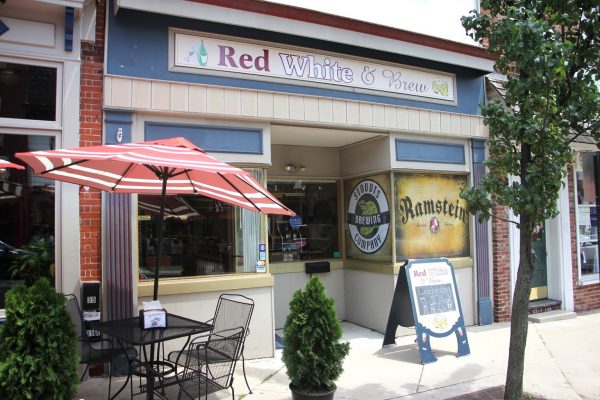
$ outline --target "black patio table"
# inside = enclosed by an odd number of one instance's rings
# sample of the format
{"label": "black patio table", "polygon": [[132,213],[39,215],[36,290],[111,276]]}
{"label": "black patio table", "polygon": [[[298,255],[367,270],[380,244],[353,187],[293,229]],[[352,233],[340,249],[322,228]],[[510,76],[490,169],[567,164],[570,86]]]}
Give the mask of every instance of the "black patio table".
{"label": "black patio table", "polygon": [[[135,367],[127,354],[126,345],[140,346],[143,353],[143,360],[136,360],[138,371],[145,374],[147,381],[146,399],[154,399],[154,382],[155,376],[160,379],[161,374],[165,374],[164,368],[168,367],[168,361],[161,360],[160,347],[163,342],[170,340],[187,337],[183,348],[187,347],[191,336],[212,330],[212,325],[173,314],[167,313],[167,328],[143,329],[140,323],[140,318],[136,317],[109,321],[97,321],[92,324],[93,328],[117,340],[129,362],[129,371],[127,379],[124,384],[112,398],[114,399],[127,385]],[[149,358],[146,349],[150,345],[150,354]],[[159,346],[155,353],[155,345]],[[176,368],[173,364],[171,372]],[[160,367],[164,369],[161,373]]]}

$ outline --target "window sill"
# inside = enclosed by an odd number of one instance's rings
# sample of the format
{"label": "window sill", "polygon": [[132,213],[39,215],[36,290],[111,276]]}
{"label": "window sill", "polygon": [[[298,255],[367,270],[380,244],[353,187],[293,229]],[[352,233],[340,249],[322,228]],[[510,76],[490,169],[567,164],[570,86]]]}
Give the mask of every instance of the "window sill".
{"label": "window sill", "polygon": [[578,279],[578,284],[583,286],[588,285],[596,284],[600,283],[600,277],[597,272],[595,274],[587,276],[580,276],[579,281]]}
{"label": "window sill", "polygon": [[[159,284],[159,296],[220,291],[267,287],[272,287],[274,283],[273,275],[266,273],[247,273],[249,274],[195,277],[176,279],[161,280]],[[149,297],[153,296],[153,280],[138,282],[138,298]]]}

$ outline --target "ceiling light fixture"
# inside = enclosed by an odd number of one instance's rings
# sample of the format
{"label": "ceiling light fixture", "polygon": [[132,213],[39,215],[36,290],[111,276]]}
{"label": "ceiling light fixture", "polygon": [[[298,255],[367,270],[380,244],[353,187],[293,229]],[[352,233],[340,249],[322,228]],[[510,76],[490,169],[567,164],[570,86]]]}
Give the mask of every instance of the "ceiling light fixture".
{"label": "ceiling light fixture", "polygon": [[285,166],[285,170],[289,173],[303,172],[306,168],[306,166],[302,165],[300,165],[296,166],[295,164],[291,163],[290,163]]}

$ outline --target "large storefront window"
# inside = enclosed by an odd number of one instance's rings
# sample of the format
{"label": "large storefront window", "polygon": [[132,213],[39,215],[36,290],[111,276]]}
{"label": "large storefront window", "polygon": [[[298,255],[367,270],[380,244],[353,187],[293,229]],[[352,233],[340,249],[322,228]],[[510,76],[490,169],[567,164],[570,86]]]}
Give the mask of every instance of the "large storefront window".
{"label": "large storefront window", "polygon": [[338,210],[337,182],[307,182],[303,181],[287,182],[272,181],[268,183],[268,190],[298,215],[291,218],[277,215],[269,216],[269,261],[274,262],[286,262],[323,259],[340,258],[340,253],[338,237]]}
{"label": "large storefront window", "polygon": [[56,101],[57,69],[51,67],[4,62],[0,62],[0,118],[52,121],[56,120]]}
{"label": "large storefront window", "polygon": [[466,201],[458,196],[461,190],[467,186],[467,175],[422,174],[394,173],[395,201],[396,257],[397,261],[418,258],[443,257],[466,257],[470,256],[469,227],[469,218]]}
{"label": "large storefront window", "polygon": [[[159,263],[161,277],[183,277],[230,274],[256,272],[259,249],[261,217],[259,213],[232,206],[222,202],[198,195],[167,196],[165,204],[164,230],[162,254]],[[156,262],[156,224],[160,208],[160,196],[150,195],[138,195],[139,280],[153,279]],[[262,182],[262,171],[251,171],[258,180]]]}
{"label": "large storefront window", "polygon": [[[245,272],[243,252],[236,245],[236,237],[241,236],[235,229],[241,222],[238,210],[231,206],[215,200],[195,195],[182,195],[178,196],[167,196],[164,224],[164,235],[162,253],[159,263],[161,277],[176,277],[229,274]],[[139,246],[139,275],[141,280],[153,278],[157,254],[155,234],[161,196],[138,195]]]}
{"label": "large storefront window", "polygon": [[578,240],[580,276],[584,277],[587,276],[598,275],[599,269],[598,244],[598,233],[595,170],[596,172],[595,158],[597,158],[597,153],[580,153],[577,158],[576,169],[577,217],[578,225],[577,236]]}
{"label": "large storefront window", "polygon": [[[55,224],[54,205],[54,181],[34,176],[29,169],[21,170],[8,168],[0,170],[0,308],[4,308],[4,293],[12,285],[25,279],[21,273],[13,274],[13,270],[23,254],[29,254],[32,259],[38,257],[40,270],[34,272],[49,277],[54,284],[54,228]],[[10,135],[0,133],[0,158],[13,162],[19,163],[12,155],[17,152],[54,149],[54,138],[42,136]],[[26,274],[31,274],[31,270],[22,270]],[[41,245],[47,250],[43,253]]]}

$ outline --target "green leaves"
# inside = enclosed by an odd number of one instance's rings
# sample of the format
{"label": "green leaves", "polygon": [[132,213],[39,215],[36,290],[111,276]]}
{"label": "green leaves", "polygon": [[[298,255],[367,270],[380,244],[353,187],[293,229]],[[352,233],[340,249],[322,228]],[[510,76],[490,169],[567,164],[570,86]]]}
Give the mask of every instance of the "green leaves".
{"label": "green leaves", "polygon": [[46,238],[41,238],[32,241],[20,249],[21,251],[14,261],[10,268],[12,277],[25,280],[26,285],[31,286],[35,281],[41,277],[51,278],[51,267],[54,263],[54,242]]}
{"label": "green leaves", "polygon": [[6,312],[7,318],[0,335],[0,398],[15,400],[60,400],[73,398],[76,392],[78,381],[76,370],[79,361],[77,340],[73,324],[65,309],[64,296],[56,292],[46,279],[40,279],[32,286],[28,288],[22,285],[13,286],[6,294]]}
{"label": "green leaves", "polygon": [[289,305],[290,309],[284,327],[284,341],[283,360],[287,368],[287,373],[291,381],[291,386],[296,389],[314,391],[328,391],[335,388],[335,381],[343,371],[343,360],[349,351],[349,343],[338,343],[342,336],[342,328],[335,311],[333,299],[329,298],[325,288],[318,277],[313,277],[307,282],[304,291],[300,290],[295,292]]}
{"label": "green leaves", "polygon": [[573,137],[587,133],[600,140],[599,126],[600,104],[597,85],[600,61],[600,10],[597,2],[586,0],[558,0],[524,1],[483,0],[480,5],[485,12],[473,12],[462,20],[464,28],[479,42],[488,44],[488,51],[497,57],[496,69],[507,76],[505,103],[491,102],[482,106],[482,114],[490,132],[488,167],[489,171],[478,187],[466,190],[462,196],[468,200],[471,212],[479,214],[480,218],[489,218],[495,205],[508,206],[516,216],[526,215],[527,225],[532,227],[557,214],[557,199],[572,153],[569,145]]}

